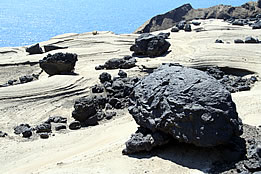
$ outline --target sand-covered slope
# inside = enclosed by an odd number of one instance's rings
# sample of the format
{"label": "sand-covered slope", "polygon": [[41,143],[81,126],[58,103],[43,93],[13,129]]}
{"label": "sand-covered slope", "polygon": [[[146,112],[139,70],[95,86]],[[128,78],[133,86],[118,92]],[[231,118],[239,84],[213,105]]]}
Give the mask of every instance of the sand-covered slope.
{"label": "sand-covered slope", "polygon": [[[121,152],[124,147],[124,143],[138,127],[127,110],[122,110],[115,119],[106,122],[94,127],[90,127],[74,131],[67,131],[63,133],[58,133],[46,140],[38,139],[27,140],[13,134],[13,127],[21,123],[28,123],[32,125],[36,125],[46,120],[49,116],[58,115],[66,117],[71,121],[71,114],[75,99],[89,94],[90,87],[98,82],[98,77],[104,70],[96,71],[95,66],[103,63],[110,58],[120,58],[126,55],[131,55],[129,49],[138,35],[133,34],[125,35],[116,35],[110,32],[98,32],[97,36],[91,33],[75,34],[68,34],[54,37],[48,41],[40,43],[41,46],[52,43],[61,46],[67,46],[67,49],[53,51],[49,53],[64,52],[75,53],[79,55],[75,70],[78,75],[58,75],[50,77],[43,72],[37,80],[29,83],[0,88],[0,130],[9,133],[8,137],[0,139],[0,173],[90,173],[165,173],[193,173],[207,171],[213,159],[217,158],[218,154],[209,150],[200,150],[196,148],[186,147],[163,147],[150,154],[143,154],[131,157],[122,155]],[[171,45],[171,52],[165,56],[156,58],[137,58],[138,66],[125,71],[131,76],[142,76],[146,73],[140,71],[141,67],[154,68],[165,62],[172,62],[190,66],[209,65],[226,66],[234,68],[243,69],[254,72],[258,75],[261,73],[261,44],[234,44],[234,39],[243,39],[247,36],[261,37],[261,30],[253,30],[248,27],[239,27],[233,26],[219,20],[205,20],[200,27],[207,31],[186,33],[185,32],[171,33],[169,41]],[[47,53],[36,55],[28,55],[23,47],[17,48],[0,48],[0,84],[6,83],[10,79],[17,78],[22,75],[41,72],[38,64],[32,66],[32,63],[37,62],[44,57]],[[261,125],[261,83],[257,82],[251,91],[236,93],[232,95],[237,107],[238,112],[244,123],[256,126]],[[113,75],[117,74],[119,70],[105,70]],[[222,44],[214,43],[217,38],[221,39],[226,43]]]}

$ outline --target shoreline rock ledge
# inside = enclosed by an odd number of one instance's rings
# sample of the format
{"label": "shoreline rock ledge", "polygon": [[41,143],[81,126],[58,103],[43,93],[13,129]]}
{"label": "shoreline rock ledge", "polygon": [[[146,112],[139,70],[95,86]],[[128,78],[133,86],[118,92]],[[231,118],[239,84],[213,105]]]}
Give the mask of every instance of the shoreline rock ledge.
{"label": "shoreline rock ledge", "polygon": [[[143,130],[142,132],[148,132],[154,137],[155,133],[161,137],[155,139],[161,139],[167,142],[165,136],[185,143],[193,144],[200,147],[211,147],[228,143],[232,137],[239,136],[243,133],[243,127],[242,122],[237,113],[235,104],[232,100],[230,92],[214,78],[202,71],[173,64],[164,64],[151,74],[147,76],[136,85],[133,92],[130,96],[129,111],[137,123]],[[139,143],[135,142],[141,150],[152,149],[150,148],[143,148]],[[126,153],[128,153],[128,144],[134,145],[127,141]],[[132,136],[132,139],[138,140]],[[133,152],[133,146],[130,151]],[[142,138],[138,138],[143,142]],[[136,134],[141,133],[136,131]],[[156,143],[160,145],[162,143]]]}

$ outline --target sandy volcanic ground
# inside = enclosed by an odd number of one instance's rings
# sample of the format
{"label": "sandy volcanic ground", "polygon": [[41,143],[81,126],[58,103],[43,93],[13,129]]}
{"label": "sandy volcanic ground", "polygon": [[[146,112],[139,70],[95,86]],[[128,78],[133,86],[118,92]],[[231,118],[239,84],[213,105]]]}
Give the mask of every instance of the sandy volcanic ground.
{"label": "sandy volcanic ground", "polygon": [[[57,36],[45,42],[40,43],[41,46],[52,43],[61,46],[68,46],[68,49],[52,51],[49,53],[64,52],[77,53],[79,56],[75,71],[79,75],[60,75],[49,77],[46,73],[42,73],[39,80],[24,84],[0,88],[0,130],[9,133],[8,138],[0,138],[0,173],[28,174],[33,173],[64,174],[79,173],[134,174],[149,173],[200,173],[206,171],[214,160],[218,159],[221,154],[209,149],[201,149],[189,145],[185,146],[171,145],[162,147],[152,152],[131,156],[123,156],[121,152],[126,141],[138,127],[127,110],[121,110],[116,118],[94,127],[84,128],[77,131],[52,132],[56,135],[44,140],[39,138],[31,139],[24,139],[14,134],[13,129],[17,124],[26,123],[33,125],[40,124],[50,116],[58,115],[67,117],[69,122],[72,121],[71,114],[75,99],[89,94],[90,87],[98,82],[98,75],[105,71],[95,71],[95,66],[103,63],[110,58],[120,58],[126,55],[131,55],[129,49],[138,35],[132,34],[116,35],[110,32],[99,32],[98,36],[91,33],[75,34],[68,34]],[[146,74],[138,68],[143,66],[153,68],[164,62],[172,62],[190,66],[207,65],[216,65],[243,69],[255,72],[258,76],[261,72],[261,44],[234,44],[234,39],[243,39],[247,36],[261,37],[261,30],[253,30],[246,26],[242,27],[233,26],[219,20],[205,20],[200,27],[207,31],[186,33],[185,32],[171,33],[169,41],[171,45],[169,54],[158,58],[137,58],[138,66],[125,71],[131,76],[142,76]],[[23,47],[17,48],[0,48],[0,84],[6,83],[10,79],[16,79],[22,75],[37,73],[41,71],[38,65],[31,66],[22,64],[37,62],[44,57],[47,53],[39,55],[28,55]],[[244,123],[256,126],[261,125],[261,83],[257,82],[251,91],[236,93],[232,95],[237,107],[238,112]],[[214,43],[217,38],[221,39],[226,43],[222,44]],[[105,70],[114,75],[118,74],[118,70]]]}

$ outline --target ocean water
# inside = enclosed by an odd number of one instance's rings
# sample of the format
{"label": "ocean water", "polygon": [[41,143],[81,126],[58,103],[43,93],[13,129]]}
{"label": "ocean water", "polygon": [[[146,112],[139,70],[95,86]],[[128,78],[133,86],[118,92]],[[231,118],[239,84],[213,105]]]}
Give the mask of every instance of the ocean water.
{"label": "ocean water", "polygon": [[69,33],[81,33],[95,30],[102,31],[112,31],[118,34],[125,33],[131,33],[146,21],[155,15],[164,13],[186,3],[191,3],[194,8],[203,8],[219,4],[240,5],[248,1],[245,0],[195,0],[191,1],[171,0],[152,0],[148,1],[132,0],[0,0],[0,47],[8,47],[29,45],[35,43],[47,40],[52,37],[60,34]]}

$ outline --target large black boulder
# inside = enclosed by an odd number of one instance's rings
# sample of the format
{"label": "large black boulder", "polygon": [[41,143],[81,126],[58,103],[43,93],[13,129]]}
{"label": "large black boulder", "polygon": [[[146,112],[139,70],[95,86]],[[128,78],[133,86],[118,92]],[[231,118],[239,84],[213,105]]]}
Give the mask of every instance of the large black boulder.
{"label": "large black boulder", "polygon": [[28,52],[30,54],[42,54],[43,52],[42,48],[39,46],[39,43],[36,44],[31,46],[27,48],[26,47],[26,52]]}
{"label": "large black boulder", "polygon": [[258,5],[257,5],[260,9],[261,7],[261,0],[258,0],[257,4],[258,2]]}
{"label": "large black boulder", "polygon": [[130,47],[130,51],[135,51],[133,52],[137,55],[142,55],[152,57],[160,56],[167,52],[170,46],[170,43],[164,39],[165,38],[161,35],[157,35],[157,36],[151,34],[145,33],[146,34],[142,34],[136,39],[135,40],[135,44]]}
{"label": "large black boulder", "polygon": [[148,129],[152,132],[159,131],[169,135],[180,142],[191,143],[197,146],[208,147],[227,143],[234,136],[238,136],[242,134],[242,124],[241,120],[238,116],[235,103],[233,102],[229,91],[213,77],[202,71],[172,64],[161,65],[161,67],[137,83],[130,96],[129,111],[135,120],[137,124],[144,128]]}
{"label": "large black boulder", "polygon": [[56,53],[52,55],[50,54],[49,54],[41,60],[39,61],[40,65],[40,69],[41,67],[46,73],[50,75],[65,74],[69,74],[73,72],[77,60],[77,54],[65,53]]}

